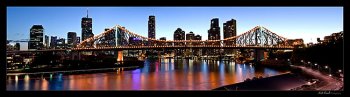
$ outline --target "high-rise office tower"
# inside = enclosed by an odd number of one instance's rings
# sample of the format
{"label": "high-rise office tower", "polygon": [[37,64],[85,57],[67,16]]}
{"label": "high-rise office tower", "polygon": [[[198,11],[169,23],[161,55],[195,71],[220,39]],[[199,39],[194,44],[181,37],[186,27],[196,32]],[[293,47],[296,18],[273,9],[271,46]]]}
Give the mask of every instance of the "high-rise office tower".
{"label": "high-rise office tower", "polygon": [[[155,33],[156,35],[155,28],[155,16],[151,15],[150,17],[149,15],[148,26],[148,38],[156,39]],[[149,40],[149,45],[154,45],[154,43],[150,41]]]}
{"label": "high-rise office tower", "polygon": [[[185,30],[184,32],[181,28],[177,28],[177,29],[174,33],[174,40],[185,40]],[[177,42],[176,41],[175,45],[184,45],[184,43],[180,42],[181,43]]]}
{"label": "high-rise office tower", "polygon": [[56,43],[56,48],[59,49],[65,49],[66,47],[65,39],[63,38],[59,38]]}
{"label": "high-rise office tower", "polygon": [[[208,31],[208,40],[220,40],[220,34],[219,19],[217,18],[215,18],[211,20],[210,29]],[[211,50],[207,51],[207,54],[210,55],[217,55],[221,52],[220,51],[219,49],[209,49]],[[220,42],[210,42],[206,45],[220,45]]]}
{"label": "high-rise office tower", "polygon": [[220,40],[220,34],[219,19],[217,18],[215,18],[211,20],[210,30],[209,28],[208,32],[208,40]]}
{"label": "high-rise office tower", "polygon": [[49,36],[47,35],[45,35],[45,48],[49,48]]}
{"label": "high-rise office tower", "polygon": [[55,49],[57,44],[57,36],[51,36],[50,47],[51,49]]}
{"label": "high-rise office tower", "polygon": [[43,38],[44,33],[44,29],[42,25],[33,25],[30,30],[30,39],[28,45],[28,49],[35,49],[33,50],[42,49],[44,47],[43,42],[44,36]]}
{"label": "high-rise office tower", "polygon": [[[174,33],[174,40],[185,40],[185,30],[184,32],[181,28],[177,28],[175,32]],[[175,50],[175,55],[178,56],[179,56],[183,55],[184,49],[175,49],[174,52]],[[175,46],[185,45],[185,43],[181,42],[175,42],[174,45]]]}
{"label": "high-rise office tower", "polygon": [[[223,24],[223,27],[224,39],[227,38],[231,37],[236,36],[237,31],[236,30],[236,20],[234,19],[232,19]],[[234,40],[229,40],[224,42],[226,46],[227,45],[231,45],[235,44],[236,40],[237,39],[232,39]]]}
{"label": "high-rise office tower", "polygon": [[[186,34],[186,40],[195,40],[194,37],[195,39],[195,35],[191,30],[190,32]],[[190,42],[185,43],[188,45],[192,45],[194,43]]]}
{"label": "high-rise office tower", "polygon": [[76,40],[77,40],[76,37],[77,36],[75,32],[68,32],[67,35],[67,48],[72,48],[76,47],[76,43],[77,45]]}
{"label": "high-rise office tower", "polygon": [[[234,19],[232,19],[223,24],[223,29],[224,39],[231,37],[236,36],[237,31],[236,30],[236,20]],[[224,45],[235,45],[236,43],[236,39],[231,39],[233,40],[228,40],[224,41]],[[231,54],[236,51],[233,49],[225,49],[225,54]]]}
{"label": "high-rise office tower", "polygon": [[81,25],[82,30],[82,34],[81,38],[82,36],[82,41],[83,41],[88,38],[95,36],[94,35],[92,32],[92,18],[90,18],[88,17],[88,13],[87,11],[87,16],[82,18]]}

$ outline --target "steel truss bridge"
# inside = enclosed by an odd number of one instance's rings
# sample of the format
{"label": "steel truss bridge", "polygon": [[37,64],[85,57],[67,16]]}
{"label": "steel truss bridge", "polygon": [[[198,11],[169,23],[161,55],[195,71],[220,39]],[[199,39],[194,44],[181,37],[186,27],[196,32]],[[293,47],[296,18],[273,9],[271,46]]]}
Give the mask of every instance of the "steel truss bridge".
{"label": "steel truss bridge", "polygon": [[[151,38],[145,37],[136,33],[130,31],[121,26],[117,25],[99,35],[89,38],[85,40],[78,44],[77,48],[73,48],[70,50],[93,50],[116,49],[150,49],[167,48],[171,49],[172,48],[219,48],[225,49],[234,48],[240,49],[238,48],[250,48],[254,49],[258,48],[265,49],[292,49],[293,47],[292,45],[287,43],[287,39],[272,32],[264,27],[257,26],[250,30],[240,35],[236,36],[229,37],[222,40],[159,40]],[[109,38],[113,36],[116,36],[116,38]]]}
{"label": "steel truss bridge", "polygon": [[89,38],[83,41],[74,48],[66,49],[51,49],[28,51],[23,52],[29,52],[52,51],[78,51],[82,50],[85,51],[122,50],[133,50],[156,49],[176,49],[187,48],[220,49],[292,49],[294,48],[292,44],[288,44],[287,40],[288,39],[274,33],[266,28],[261,26],[257,26],[246,32],[237,36],[233,36],[222,40],[159,40],[151,38],[145,37],[136,33],[130,31],[119,25],[116,25],[98,35]]}

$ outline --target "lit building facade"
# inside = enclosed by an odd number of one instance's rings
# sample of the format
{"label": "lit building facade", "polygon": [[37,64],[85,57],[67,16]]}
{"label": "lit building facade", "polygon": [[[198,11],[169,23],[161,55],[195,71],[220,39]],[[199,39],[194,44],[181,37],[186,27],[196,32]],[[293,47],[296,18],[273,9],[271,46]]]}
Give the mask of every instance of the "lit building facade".
{"label": "lit building facade", "polygon": [[[219,20],[218,18],[214,18],[213,20],[212,18],[210,25],[210,29],[208,31],[208,40],[220,40],[220,33]],[[207,51],[207,55],[218,55],[220,53],[220,49],[210,49]],[[208,42],[207,45],[220,45],[220,42]]]}
{"label": "lit building facade", "polygon": [[49,41],[49,36],[47,35],[45,35],[45,48],[49,48],[50,47],[49,44],[50,44]]}
{"label": "lit building facade", "polygon": [[[237,33],[236,28],[237,28],[236,25],[236,20],[234,19],[232,19],[223,24],[223,27],[224,39],[231,37],[236,36]],[[234,40],[225,41],[224,44],[227,45],[232,45],[236,43],[236,39],[232,39]]]}
{"label": "lit building facade", "polygon": [[92,18],[90,18],[89,19],[88,14],[87,12],[87,16],[82,18],[81,23],[82,32],[82,36],[80,37],[82,37],[82,41],[83,41],[88,38],[95,36],[94,35],[92,31]]}
{"label": "lit building facade", "polygon": [[[186,40],[195,40],[195,35],[192,31],[188,33],[186,35]],[[185,43],[188,45],[192,45],[194,43],[189,42]]]}
{"label": "lit building facade", "polygon": [[33,25],[30,30],[30,39],[28,45],[28,49],[36,50],[38,49],[42,49],[44,46],[43,41],[44,43],[43,38],[44,40],[43,34],[44,36],[44,29],[42,25]]}
{"label": "lit building facade", "polygon": [[[156,34],[155,25],[156,27],[155,22],[155,16],[151,15],[150,17],[149,15],[148,26],[148,38],[156,39]],[[154,45],[154,43],[150,41],[149,40],[149,45]]]}
{"label": "lit building facade", "polygon": [[50,47],[51,49],[55,49],[57,44],[57,36],[51,36]]}
{"label": "lit building facade", "polygon": [[65,49],[66,47],[65,39],[64,38],[60,38],[57,40],[56,49]]}
{"label": "lit building facade", "polygon": [[[185,30],[184,32],[181,28],[177,28],[175,32],[174,33],[174,38],[172,39],[177,40],[185,40]],[[178,42],[174,43],[174,45],[185,45],[185,43],[181,42]]]}
{"label": "lit building facade", "polygon": [[68,32],[67,35],[67,48],[72,48],[76,47],[77,44],[76,41],[77,40],[76,37],[77,36],[75,32]]}
{"label": "lit building facade", "polygon": [[[172,39],[177,40],[185,40],[185,30],[184,32],[181,28],[177,28],[175,32],[174,33],[174,38]],[[175,55],[178,56],[182,55],[184,51],[183,49],[175,49]],[[174,46],[185,45],[185,43],[183,42],[176,42],[175,41]]]}
{"label": "lit building facade", "polygon": [[220,40],[220,34],[219,19],[217,18],[215,18],[211,20],[210,30],[209,28],[208,32],[208,40]]}
{"label": "lit building facade", "polygon": [[[237,33],[236,28],[237,28],[236,25],[236,20],[234,19],[232,19],[223,24],[223,33],[224,39],[231,37],[236,36]],[[236,39],[231,39],[233,40],[228,40],[224,41],[224,45],[235,45],[236,43]],[[237,50],[231,49],[225,49],[224,52],[226,54],[232,54]]]}

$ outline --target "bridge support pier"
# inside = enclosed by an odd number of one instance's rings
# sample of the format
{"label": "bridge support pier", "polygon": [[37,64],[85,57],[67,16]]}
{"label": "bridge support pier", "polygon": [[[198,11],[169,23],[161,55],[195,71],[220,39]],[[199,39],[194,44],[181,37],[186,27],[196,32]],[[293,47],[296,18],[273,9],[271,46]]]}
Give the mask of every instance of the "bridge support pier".
{"label": "bridge support pier", "polygon": [[255,49],[255,53],[254,51],[255,55],[255,58],[254,58],[256,62],[260,61],[266,58],[267,56],[266,55],[267,51],[266,53],[265,50],[261,49]]}
{"label": "bridge support pier", "polygon": [[117,61],[123,61],[123,51],[117,51]]}

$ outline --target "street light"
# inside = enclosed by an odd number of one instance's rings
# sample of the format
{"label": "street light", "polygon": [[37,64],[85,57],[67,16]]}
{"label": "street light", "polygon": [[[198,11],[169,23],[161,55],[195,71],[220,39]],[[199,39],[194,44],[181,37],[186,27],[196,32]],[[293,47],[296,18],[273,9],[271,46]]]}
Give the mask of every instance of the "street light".
{"label": "street light", "polygon": [[329,68],[329,72],[330,76],[332,76],[331,73],[331,68]]}
{"label": "street light", "polygon": [[310,61],[308,61],[308,66],[309,64],[311,69],[312,69],[312,65]]}
{"label": "street light", "polygon": [[339,75],[342,81],[343,73],[342,75],[342,70],[340,69],[338,70],[339,74]]}
{"label": "street light", "polygon": [[331,77],[331,68],[329,68],[327,67],[329,66],[325,66],[326,70],[328,68],[328,70]]}
{"label": "street light", "polygon": [[320,66],[316,63],[315,62],[315,66],[317,66],[319,72],[319,68]]}

